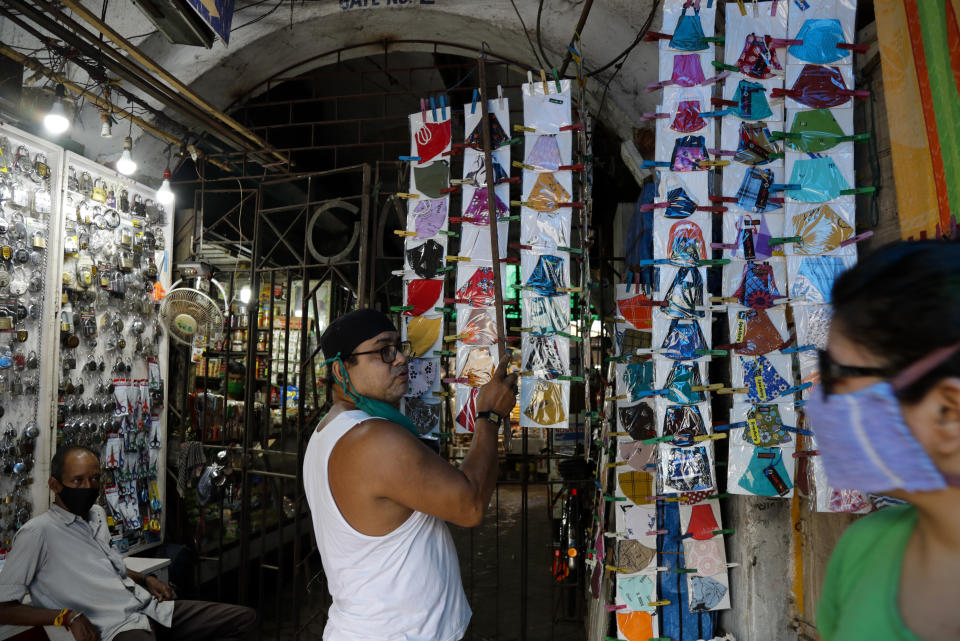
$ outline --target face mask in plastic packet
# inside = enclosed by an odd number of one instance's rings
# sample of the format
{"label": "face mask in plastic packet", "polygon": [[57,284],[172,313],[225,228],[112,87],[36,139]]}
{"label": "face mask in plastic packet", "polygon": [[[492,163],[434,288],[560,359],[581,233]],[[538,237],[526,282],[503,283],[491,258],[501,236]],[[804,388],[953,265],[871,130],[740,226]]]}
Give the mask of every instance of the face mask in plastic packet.
{"label": "face mask in plastic packet", "polygon": [[647,605],[651,602],[656,601],[656,592],[654,584],[650,577],[645,575],[631,576],[617,575],[617,591],[630,612],[655,613],[655,607]]}
{"label": "face mask in plastic packet", "polygon": [[791,490],[793,486],[783,462],[783,456],[781,448],[771,447],[758,447],[754,449],[747,469],[738,481],[739,486],[751,493],[760,496],[784,496]]}
{"label": "face mask in plastic packet", "polygon": [[555,212],[551,213],[535,212],[532,219],[532,229],[527,224],[526,234],[522,242],[531,245],[546,245],[556,247],[565,247],[569,245],[565,212]]}
{"label": "face mask in plastic packet", "polygon": [[632,503],[639,505],[650,503],[649,497],[656,494],[654,480],[653,476],[647,472],[639,471],[629,471],[620,473],[617,477],[618,485],[621,491]]}
{"label": "face mask in plastic packet", "polygon": [[545,171],[550,172],[557,171],[562,164],[561,160],[559,147],[556,135],[541,135],[537,137],[532,149],[525,160],[525,164],[532,166],[538,171]]}
{"label": "face mask in plastic packet", "polygon": [[525,284],[541,296],[556,296],[560,294],[559,289],[566,287],[566,278],[564,272],[564,265],[562,257],[551,255],[540,255],[537,263]]}
{"label": "face mask in plastic packet", "polygon": [[645,361],[640,363],[631,363],[626,365],[623,372],[624,380],[624,384],[631,402],[635,402],[639,400],[643,397],[643,393],[652,389],[654,382],[654,374],[652,361]]}
{"label": "face mask in plastic packet", "polygon": [[664,396],[670,402],[682,405],[691,405],[703,402],[706,394],[702,391],[695,391],[691,388],[702,386],[702,380],[700,370],[697,365],[678,361],[674,363],[667,377]]}
{"label": "face mask in plastic packet", "polygon": [[794,150],[809,153],[819,153],[830,150],[841,142],[859,139],[858,136],[845,134],[830,109],[816,109],[807,111],[800,111],[796,113],[789,133],[783,135],[787,146]]}
{"label": "face mask in plastic packet", "polygon": [[692,507],[688,524],[684,534],[689,535],[689,539],[697,541],[706,541],[714,538],[714,532],[720,527],[713,510],[712,506],[708,504],[701,504]]}
{"label": "face mask in plastic packet", "polygon": [[[489,205],[488,196],[486,188],[474,188],[472,197],[468,206],[464,213],[464,217],[471,220],[475,225],[488,225],[490,220],[489,215]],[[508,207],[496,193],[494,197],[497,216],[498,219],[508,214]]]}
{"label": "face mask in plastic packet", "polygon": [[526,199],[526,206],[539,212],[552,212],[557,210],[565,203],[570,202],[570,194],[557,180],[555,175],[551,173],[538,174],[534,185]]}
{"label": "face mask in plastic packet", "polygon": [[694,405],[674,405],[666,407],[663,428],[663,436],[673,435],[688,443],[692,445],[694,437],[707,434],[703,419],[698,407]]}
{"label": "face mask in plastic packet", "polygon": [[822,158],[800,158],[794,162],[790,182],[794,185],[799,185],[801,189],[791,189],[786,192],[792,200],[810,203],[820,203],[836,199],[849,189],[849,185],[831,157]]}
{"label": "face mask in plastic packet", "polygon": [[771,188],[774,184],[774,174],[772,170],[749,167],[746,172],[736,195],[738,207],[756,213],[763,213],[777,209],[783,206],[778,202],[773,201]]}
{"label": "face mask in plastic packet", "polygon": [[669,45],[671,49],[686,51],[700,51],[708,48],[708,44],[701,24],[699,4],[695,6],[693,15],[687,15],[688,5],[685,3]]}
{"label": "face mask in plastic packet", "polygon": [[469,349],[466,357],[460,370],[457,374],[457,379],[467,379],[467,384],[471,387],[479,387],[487,383],[491,378],[495,367],[495,363],[489,349],[485,347]]}
{"label": "face mask in plastic packet", "polygon": [[698,261],[707,257],[702,231],[698,225],[691,221],[680,221],[672,225],[668,237],[668,257],[674,265],[695,266]]}
{"label": "face mask in plastic packet", "polygon": [[783,345],[784,341],[765,308],[737,311],[736,320],[736,344],[735,353],[743,355],[756,356],[762,355],[778,349]]}
{"label": "face mask in plastic packet", "polygon": [[437,275],[439,269],[443,266],[444,260],[444,249],[442,245],[435,240],[431,239],[422,244],[406,250],[407,262],[416,274],[422,278],[431,279]]}
{"label": "face mask in plastic packet", "polygon": [[763,216],[756,217],[752,216],[740,216],[737,221],[737,237],[735,255],[748,260],[762,260],[772,257],[772,251],[769,243],[771,236],[766,220]]}
{"label": "face mask in plastic packet", "polygon": [[[496,114],[492,112],[488,114],[491,148],[495,149],[509,142],[510,138],[500,122]],[[466,139],[466,144],[471,147],[478,148],[482,146],[482,118],[475,126],[471,133]]]}
{"label": "face mask in plastic packet", "polygon": [[[726,571],[725,558],[722,547],[723,546],[722,537],[716,537],[711,534],[712,538],[702,540],[691,538],[683,540],[685,567],[696,568],[698,576],[712,576]],[[719,529],[719,524],[712,531]]]}
{"label": "face mask in plastic packet", "polygon": [[796,39],[802,41],[801,44],[795,44],[790,46],[788,51],[790,55],[802,61],[817,64],[829,64],[842,59],[850,55],[850,51],[836,46],[846,42],[841,23],[839,19],[808,19],[803,24],[797,34]]}
{"label": "face mask in plastic packet", "polygon": [[546,426],[564,422],[568,419],[564,407],[563,391],[561,386],[557,383],[541,380],[537,380],[529,402],[523,412],[526,417],[540,425]]}
{"label": "face mask in plastic packet", "polygon": [[703,354],[697,354],[697,350],[709,350],[698,321],[694,320],[673,319],[670,324],[669,329],[661,347],[663,355],[667,358],[674,360],[691,360],[699,358]]}
{"label": "face mask in plastic packet", "polygon": [[674,219],[681,218],[685,218],[693,214],[697,207],[697,203],[688,196],[686,191],[681,185],[672,189],[667,192],[667,206],[665,212],[665,217]]}
{"label": "face mask in plastic packet", "polygon": [[632,329],[625,329],[623,330],[617,329],[615,334],[618,346],[621,354],[632,356],[636,355],[637,350],[650,347],[650,333]]}
{"label": "face mask in plastic packet", "polygon": [[410,397],[420,397],[432,390],[436,380],[439,370],[439,361],[431,358],[412,358],[407,361],[408,369],[408,390],[405,396]]}
{"label": "face mask in plastic packet", "polygon": [[639,540],[623,539],[617,541],[617,567],[624,568],[627,574],[640,572],[649,565],[656,555],[656,549],[643,545]]}
{"label": "face mask in plastic packet", "polygon": [[420,434],[425,435],[439,427],[439,422],[442,404],[438,403],[433,404],[425,402],[422,398],[407,398],[404,402],[404,413],[413,423]]}
{"label": "face mask in plastic packet", "polygon": [[419,316],[409,320],[407,327],[407,339],[411,344],[411,358],[418,358],[432,355],[427,353],[430,351],[439,338],[442,327],[442,318],[431,318],[423,316]]}
{"label": "face mask in plastic packet", "polygon": [[713,487],[712,474],[710,467],[710,459],[705,446],[695,446],[691,447],[670,447],[663,455],[661,466],[665,482],[671,487],[682,492],[706,490]]}
{"label": "face mask in plastic packet", "polygon": [[637,294],[637,295],[618,300],[617,305],[619,314],[629,323],[638,329],[652,329],[652,306],[649,305],[650,297],[645,294]]}
{"label": "face mask in plastic packet", "polygon": [[471,388],[467,397],[467,401],[457,416],[456,422],[470,433],[475,432],[476,408],[476,398],[479,392],[479,388]]}
{"label": "face mask in plastic packet", "polygon": [[619,454],[620,461],[626,461],[629,466],[638,471],[646,471],[656,467],[656,444],[645,444],[635,441],[622,441],[618,442]]}
{"label": "face mask in plastic packet", "polygon": [[524,298],[522,308],[524,326],[530,328],[530,333],[536,336],[551,336],[559,332],[566,332],[570,324],[569,299],[565,297],[535,297],[533,298]]}
{"label": "face mask in plastic packet", "polygon": [[746,416],[747,427],[743,431],[743,440],[755,446],[763,447],[776,446],[791,443],[791,438],[789,434],[784,428],[778,407],[774,405],[759,405],[750,407]]}
{"label": "face mask in plastic packet", "polygon": [[738,104],[730,109],[733,113],[742,120],[763,120],[769,118],[773,113],[768,103],[766,95],[766,89],[762,84],[748,81],[742,79],[738,84],[732,100]]}
{"label": "face mask in plastic packet", "polygon": [[835,281],[848,267],[843,258],[838,256],[821,256],[802,259],[801,264],[797,271],[797,275],[790,287],[791,295],[800,298],[809,303],[824,304],[830,304],[832,300],[832,288]]}
{"label": "face mask in plastic packet", "polygon": [[676,139],[670,161],[671,165],[671,171],[682,172],[704,170],[699,163],[709,159],[704,136],[696,136],[688,135]]}
{"label": "face mask in plastic packet", "polygon": [[727,587],[715,579],[709,576],[697,576],[695,575],[690,577],[689,581],[690,599],[688,608],[691,613],[699,613],[708,612],[721,603],[727,591]]}
{"label": "face mask in plastic packet", "polygon": [[444,282],[442,279],[414,279],[406,282],[406,288],[407,292],[406,301],[406,306],[414,308],[411,310],[404,310],[403,316],[419,316],[428,311],[432,310],[437,304],[442,294]]}
{"label": "face mask in plastic packet", "polygon": [[424,121],[419,128],[413,135],[416,146],[420,164],[428,162],[432,160],[443,152],[451,142],[451,121],[447,120],[439,123]]}
{"label": "face mask in plastic packet", "polygon": [[495,292],[492,267],[479,267],[457,291],[455,296],[458,301],[476,307],[489,307],[495,304]]}
{"label": "face mask in plastic packet", "polygon": [[791,235],[801,237],[800,241],[792,245],[794,254],[807,255],[817,255],[831,252],[839,248],[841,243],[853,237],[854,231],[851,225],[844,220],[828,205],[821,206],[793,216],[793,231]]}
{"label": "face mask in plastic packet", "polygon": [[413,169],[416,189],[429,198],[434,199],[442,198],[445,194],[441,191],[449,187],[449,163],[444,160],[438,160],[426,165],[415,166]]}
{"label": "face mask in plastic packet", "polygon": [[[465,179],[473,183],[478,187],[486,187],[487,183],[486,176],[486,168],[483,155],[477,155],[472,167],[465,175]],[[492,165],[494,177],[494,184],[498,184],[509,178],[509,174],[503,167],[496,154],[492,155]]]}
{"label": "face mask in plastic packet", "polygon": [[553,380],[566,373],[566,367],[560,355],[557,340],[552,337],[538,337],[534,336],[529,338],[528,356],[524,365],[525,370],[533,372],[534,376],[547,380]]}
{"label": "face mask in plastic packet", "polygon": [[673,281],[669,287],[666,299],[668,305],[664,309],[665,313],[674,318],[690,318],[703,317],[705,312],[695,308],[703,306],[704,296],[704,285],[702,277],[698,268],[680,267],[677,271]]}
{"label": "face mask in plastic packet", "polygon": [[776,49],[770,45],[773,39],[770,35],[757,36],[754,32],[746,36],[743,49],[736,65],[744,75],[758,79],[765,79],[773,76],[775,71],[784,71],[777,57]]}
{"label": "face mask in plastic packet", "polygon": [[778,398],[791,387],[789,382],[778,372],[770,361],[764,355],[752,358],[741,358],[744,375],[744,383],[748,390],[748,400],[752,403],[764,403]]}
{"label": "face mask in plastic packet", "polygon": [[621,428],[629,433],[631,438],[636,441],[642,441],[656,436],[655,423],[655,414],[653,408],[646,404],[642,403],[634,406],[617,408],[620,420]]}
{"label": "face mask in plastic packet", "polygon": [[772,265],[763,263],[748,263],[744,265],[741,284],[734,294],[740,304],[755,309],[765,309],[773,306],[775,300],[783,296],[777,289]]}
{"label": "face mask in plastic packet", "polygon": [[458,333],[462,336],[461,341],[465,344],[479,346],[487,346],[496,344],[498,340],[497,333],[496,323],[490,312],[486,309],[470,309],[468,318]]}
{"label": "face mask in plastic packet", "polygon": [[442,227],[447,217],[447,199],[443,198],[434,200],[422,200],[418,201],[413,211],[416,238],[420,239],[434,237]]}
{"label": "face mask in plastic packet", "polygon": [[847,88],[842,74],[836,66],[823,66],[807,64],[797,77],[792,88],[788,90],[777,88],[772,91],[773,97],[787,96],[799,103],[815,109],[837,107],[847,102],[855,95],[863,95]]}
{"label": "face mask in plastic packet", "polygon": [[692,133],[703,129],[707,123],[701,116],[701,105],[699,99],[679,100],[674,120],[670,126],[671,129],[682,133]]}
{"label": "face mask in plastic packet", "polygon": [[765,122],[742,122],[740,125],[738,147],[734,160],[745,165],[762,165],[770,163],[775,159],[783,157],[782,149],[771,139],[770,130]]}
{"label": "face mask in plastic packet", "polygon": [[682,87],[690,87],[699,85],[706,80],[703,72],[699,53],[692,53],[690,54],[678,54],[674,56],[671,77],[672,84]]}

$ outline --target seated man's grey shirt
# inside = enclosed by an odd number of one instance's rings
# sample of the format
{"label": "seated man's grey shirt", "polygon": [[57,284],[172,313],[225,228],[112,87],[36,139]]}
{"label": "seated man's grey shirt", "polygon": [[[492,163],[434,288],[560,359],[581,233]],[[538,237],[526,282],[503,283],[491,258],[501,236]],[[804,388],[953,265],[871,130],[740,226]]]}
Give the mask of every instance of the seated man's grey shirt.
{"label": "seated man's grey shirt", "polygon": [[151,629],[148,617],[167,627],[171,625],[174,606],[173,601],[160,602],[128,577],[122,556],[109,546],[109,535],[104,510],[97,504],[91,509],[88,522],[53,504],[48,511],[31,519],[17,532],[0,574],[0,602],[21,601],[28,592],[34,606],[55,609],[67,608],[83,612],[100,631],[102,641],[108,641],[119,632],[134,629]]}

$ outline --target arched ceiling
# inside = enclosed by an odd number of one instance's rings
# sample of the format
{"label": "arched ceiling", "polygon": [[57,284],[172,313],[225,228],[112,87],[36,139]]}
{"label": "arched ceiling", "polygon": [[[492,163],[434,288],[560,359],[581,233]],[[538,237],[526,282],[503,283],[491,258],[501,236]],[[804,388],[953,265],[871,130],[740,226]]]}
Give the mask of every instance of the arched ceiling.
{"label": "arched ceiling", "polygon": [[[263,82],[283,71],[286,78],[340,60],[399,50],[434,51],[434,44],[389,44],[397,40],[437,41],[478,49],[485,43],[492,53],[536,69],[542,65],[535,57],[538,0],[513,0],[525,23],[530,43],[509,0],[255,0],[238,0],[229,47],[218,40],[211,49],[171,44],[158,32],[131,40],[154,61],[217,108],[226,109],[240,100],[256,95]],[[646,92],[643,87],[656,80],[658,57],[655,43],[642,42],[634,48],[618,74],[613,66],[587,81],[587,94],[594,114],[603,100],[601,120],[630,146],[634,128],[643,126],[638,116],[654,109],[659,94]],[[582,52],[587,70],[598,68],[625,50],[634,41],[655,0],[603,0],[593,3],[582,36]],[[543,0],[540,41],[550,63],[559,67],[586,0]],[[108,163],[118,158],[126,123],[119,126],[120,133],[111,139],[100,139],[98,110],[87,106],[70,135],[85,148],[86,156]],[[106,4],[106,23],[126,37],[149,33],[154,27],[132,2],[115,0]],[[133,128],[141,166],[137,177],[146,182],[156,182],[166,163],[166,144]],[[26,50],[40,46],[36,38],[0,16],[0,41]],[[100,16],[104,0],[82,0],[84,5]],[[79,84],[86,80],[85,73],[72,69]],[[447,53],[474,55],[459,48],[450,48]],[[659,29],[661,18],[658,11],[651,28]],[[175,121],[184,121],[180,113],[166,112]]]}

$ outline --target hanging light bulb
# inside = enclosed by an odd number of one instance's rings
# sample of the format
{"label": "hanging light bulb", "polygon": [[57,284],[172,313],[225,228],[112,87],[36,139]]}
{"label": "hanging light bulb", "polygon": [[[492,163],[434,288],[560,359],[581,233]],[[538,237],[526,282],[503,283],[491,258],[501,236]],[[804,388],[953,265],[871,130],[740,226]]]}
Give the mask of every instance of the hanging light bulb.
{"label": "hanging light bulb", "polygon": [[116,163],[116,170],[123,175],[131,175],[137,170],[137,164],[133,159],[131,154],[132,146],[132,139],[130,135],[124,138],[123,149],[121,156]]}
{"label": "hanging light bulb", "polygon": [[55,91],[55,98],[50,110],[44,117],[44,125],[48,132],[53,135],[58,135],[67,131],[70,126],[70,122],[65,111],[62,100],[65,96],[65,87],[61,84],[57,84]]}
{"label": "hanging light bulb", "polygon": [[104,138],[112,138],[112,126],[110,116],[105,112],[101,112],[100,116],[101,122],[101,130],[100,135]]}
{"label": "hanging light bulb", "polygon": [[162,183],[156,195],[157,200],[160,204],[165,206],[173,204],[175,196],[171,189],[169,180],[171,176],[171,173],[169,169],[165,169],[163,173],[163,178]]}

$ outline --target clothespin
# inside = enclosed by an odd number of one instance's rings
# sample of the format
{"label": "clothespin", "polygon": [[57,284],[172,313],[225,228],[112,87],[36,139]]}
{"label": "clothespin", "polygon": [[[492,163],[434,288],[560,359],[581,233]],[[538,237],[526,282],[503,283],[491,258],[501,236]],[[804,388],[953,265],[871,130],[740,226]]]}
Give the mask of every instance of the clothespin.
{"label": "clothespin", "polygon": [[528,84],[532,86],[534,82],[532,70],[528,70],[527,72],[527,76]]}
{"label": "clothespin", "polygon": [[741,16],[746,16],[747,14],[746,8],[745,5],[744,0],[736,0]]}
{"label": "clothespin", "polygon": [[418,163],[421,161],[421,157],[417,156],[407,156],[403,155],[398,157],[399,160],[405,162],[414,162]]}
{"label": "clothespin", "polygon": [[418,199],[420,195],[412,193],[399,192],[395,195],[402,199]]}
{"label": "clothespin", "polygon": [[815,350],[817,345],[811,344],[807,345],[781,348],[780,351],[783,354],[789,354]]}
{"label": "clothespin", "polygon": [[442,120],[446,120],[447,117],[446,112],[446,98],[445,94],[441,94],[440,97],[441,112],[441,116]]}
{"label": "clothespin", "polygon": [[414,306],[391,306],[390,309],[391,312],[397,312],[412,311],[414,310]]}
{"label": "clothespin", "polygon": [[819,456],[819,450],[802,450],[800,451],[795,451],[792,456],[795,458],[806,457]]}
{"label": "clothespin", "polygon": [[443,339],[444,342],[454,342],[459,340],[463,340],[469,338],[469,334],[464,333],[460,334],[444,336]]}
{"label": "clothespin", "polygon": [[[623,609],[627,607],[625,604],[621,605],[606,604],[604,607],[607,612],[612,612]],[[606,569],[617,572],[624,571],[620,568],[615,567],[610,565],[605,565]]]}
{"label": "clothespin", "polygon": [[725,424],[714,425],[713,428],[715,432],[724,432],[733,429],[745,428],[749,425],[745,421],[744,422],[740,422]]}
{"label": "clothespin", "polygon": [[544,92],[544,95],[549,95],[550,91],[545,70],[542,67],[540,70],[540,77]]}
{"label": "clothespin", "polygon": [[426,113],[427,105],[427,100],[421,97],[421,110],[422,122],[425,124],[427,121]]}
{"label": "clothespin", "polygon": [[554,67],[552,71],[554,77],[556,89],[558,94],[562,92],[562,87],[560,78],[557,69]]}
{"label": "clothespin", "polygon": [[417,237],[417,231],[410,231],[397,229],[392,231],[394,234],[403,237]]}
{"label": "clothespin", "polygon": [[852,237],[840,243],[840,247],[844,247],[860,242],[869,238],[874,235],[874,231],[868,231],[861,234]]}
{"label": "clothespin", "polygon": [[432,113],[433,121],[434,123],[438,122],[436,108],[436,102],[434,97],[430,95],[429,100],[430,108]]}
{"label": "clothespin", "polygon": [[503,100],[503,90],[502,85],[498,84],[497,86],[498,104],[498,108],[503,111],[505,108]]}
{"label": "clothespin", "polygon": [[475,114],[476,110],[477,103],[479,96],[479,90],[475,88],[473,91],[471,107],[471,115]]}

